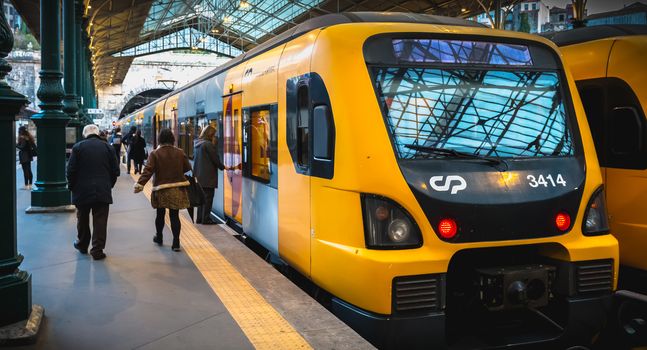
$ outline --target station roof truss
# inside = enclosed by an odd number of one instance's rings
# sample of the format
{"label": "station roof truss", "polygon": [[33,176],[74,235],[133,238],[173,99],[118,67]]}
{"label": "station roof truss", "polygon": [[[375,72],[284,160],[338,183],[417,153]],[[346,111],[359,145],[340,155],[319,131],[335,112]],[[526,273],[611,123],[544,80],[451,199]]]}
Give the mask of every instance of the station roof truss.
{"label": "station roof truss", "polygon": [[[84,28],[88,34],[94,80],[97,87],[122,83],[134,58],[152,53],[171,50],[203,50],[230,57],[236,56],[253,48],[308,19],[329,13],[368,11],[421,13],[466,18],[494,9],[495,0],[78,0],[83,7]],[[38,37],[40,21],[39,0],[11,0],[33,33]],[[502,7],[519,1],[511,0],[500,0]]]}

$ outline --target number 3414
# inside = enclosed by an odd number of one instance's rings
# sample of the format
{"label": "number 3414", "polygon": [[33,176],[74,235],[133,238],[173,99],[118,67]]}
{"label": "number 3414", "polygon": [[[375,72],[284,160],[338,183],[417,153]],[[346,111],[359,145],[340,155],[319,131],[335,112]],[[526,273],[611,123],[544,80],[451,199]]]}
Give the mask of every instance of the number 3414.
{"label": "number 3414", "polygon": [[559,174],[555,177],[551,174],[545,175],[547,176],[541,175],[536,176],[534,175],[527,175],[527,179],[529,182],[529,186],[536,188],[540,186],[546,187],[550,186],[557,187],[557,185],[566,186],[566,182],[561,174]]}

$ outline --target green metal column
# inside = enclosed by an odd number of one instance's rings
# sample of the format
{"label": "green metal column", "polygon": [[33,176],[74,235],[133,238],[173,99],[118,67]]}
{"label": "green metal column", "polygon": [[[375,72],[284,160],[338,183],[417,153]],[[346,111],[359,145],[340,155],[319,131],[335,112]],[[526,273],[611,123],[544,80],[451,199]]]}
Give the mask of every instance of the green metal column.
{"label": "green metal column", "polygon": [[77,58],[76,61],[76,93],[79,118],[82,124],[87,124],[84,107],[81,101],[82,97],[83,83],[82,73],[84,69],[84,49],[83,38],[85,34],[83,27],[83,20],[82,16],[83,12],[83,4],[81,0],[76,0],[76,9],[74,25],[75,25],[75,38],[76,44],[75,49]]}
{"label": "green metal column", "polygon": [[64,43],[64,81],[65,95],[63,103],[63,110],[71,119],[68,126],[76,128],[76,141],[82,140],[81,129],[81,125],[78,114],[78,109],[76,93],[76,72],[77,68],[76,61],[77,50],[75,18],[76,7],[75,0],[63,0],[63,21]]}
{"label": "green metal column", "polygon": [[39,106],[41,111],[31,117],[37,127],[37,140],[39,152],[38,156],[36,188],[31,192],[31,206],[26,212],[34,212],[72,210],[70,192],[67,188],[65,169],[66,164],[65,157],[66,144],[65,139],[65,128],[70,118],[62,110],[62,99],[64,92],[61,82],[62,74],[60,70],[60,4],[58,0],[40,0],[41,40],[41,70],[39,74],[41,81],[37,94],[41,102]]}
{"label": "green metal column", "polygon": [[11,324],[28,318],[31,311],[31,274],[17,269],[23,260],[23,256],[17,253],[16,216],[16,200],[15,137],[15,117],[22,106],[28,103],[27,99],[22,95],[12,90],[6,82],[6,75],[11,71],[11,67],[5,59],[13,47],[13,39],[11,30],[8,25],[3,11],[0,11],[0,146],[0,163],[0,174],[2,193],[0,200],[0,244],[0,326]]}

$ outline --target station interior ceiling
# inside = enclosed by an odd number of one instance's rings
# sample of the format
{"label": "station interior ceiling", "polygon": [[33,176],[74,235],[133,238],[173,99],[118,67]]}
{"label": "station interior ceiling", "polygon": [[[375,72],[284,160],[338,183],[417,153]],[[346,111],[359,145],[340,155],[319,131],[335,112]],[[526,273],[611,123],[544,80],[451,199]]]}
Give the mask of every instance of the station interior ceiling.
{"label": "station interior ceiling", "polygon": [[[498,1],[502,7],[511,4],[515,0],[80,0],[82,4],[83,26],[88,38],[95,84],[96,88],[122,83],[135,57],[161,51],[182,49],[189,50],[205,50],[232,57],[249,50],[256,46],[307,19],[330,13],[367,11],[420,13],[467,18],[493,9]],[[13,4],[24,19],[31,31],[38,39],[40,28],[40,0],[12,0]]]}

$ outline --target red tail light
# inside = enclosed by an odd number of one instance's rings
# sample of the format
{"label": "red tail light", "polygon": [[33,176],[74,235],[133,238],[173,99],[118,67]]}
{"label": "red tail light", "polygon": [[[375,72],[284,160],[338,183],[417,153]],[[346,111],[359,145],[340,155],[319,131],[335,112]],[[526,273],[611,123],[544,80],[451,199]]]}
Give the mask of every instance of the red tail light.
{"label": "red tail light", "polygon": [[556,215],[555,220],[556,227],[561,231],[565,231],[569,229],[571,224],[571,219],[569,214],[562,212],[561,212]]}
{"label": "red tail light", "polygon": [[447,218],[441,220],[438,225],[438,232],[442,238],[446,239],[450,239],[454,237],[456,235],[458,227],[457,226],[456,222],[452,219]]}

